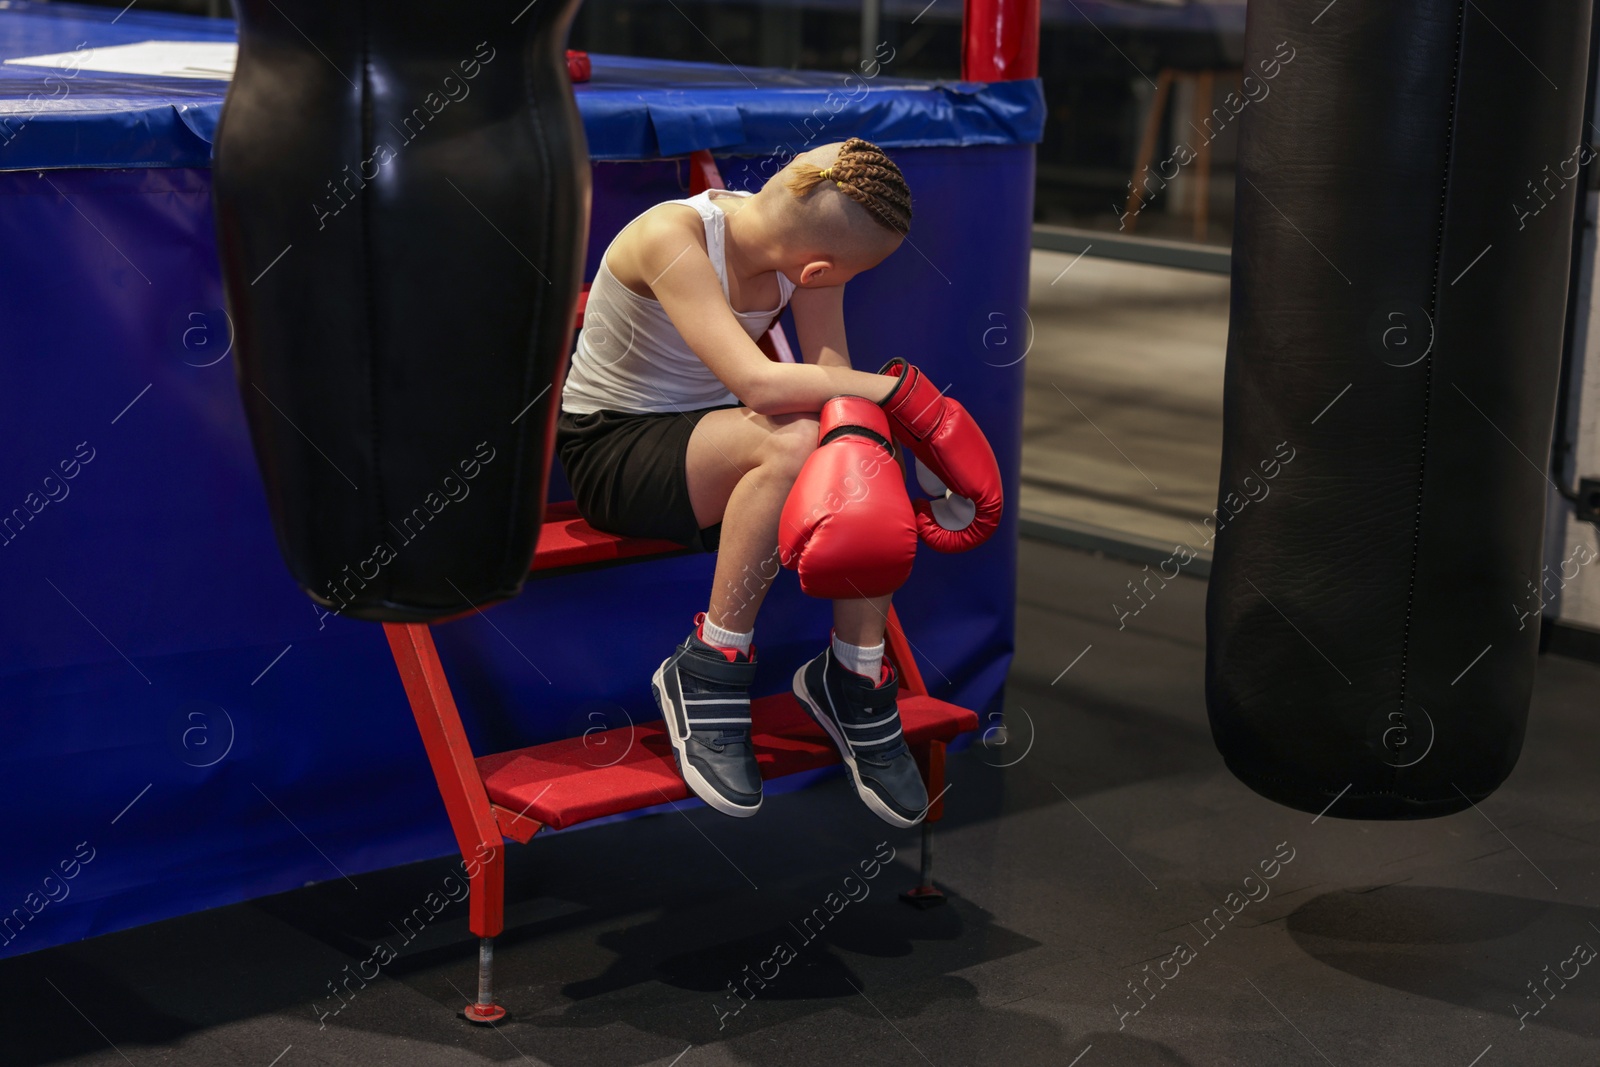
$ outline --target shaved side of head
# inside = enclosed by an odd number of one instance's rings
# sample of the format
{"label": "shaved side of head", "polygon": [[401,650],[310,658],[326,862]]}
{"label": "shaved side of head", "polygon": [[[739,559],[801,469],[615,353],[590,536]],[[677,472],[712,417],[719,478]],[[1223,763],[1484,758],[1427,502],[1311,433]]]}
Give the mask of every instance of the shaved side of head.
{"label": "shaved side of head", "polygon": [[774,205],[796,242],[817,256],[832,256],[869,265],[880,261],[895,250],[909,229],[911,213],[910,193],[902,173],[880,148],[860,138],[823,145],[797,156],[767,183],[779,203]]}

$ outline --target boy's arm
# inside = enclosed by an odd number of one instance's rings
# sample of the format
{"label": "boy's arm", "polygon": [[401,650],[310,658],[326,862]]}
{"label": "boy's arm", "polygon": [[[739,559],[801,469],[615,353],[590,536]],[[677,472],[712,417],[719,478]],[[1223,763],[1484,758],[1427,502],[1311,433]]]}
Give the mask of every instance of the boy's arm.
{"label": "boy's arm", "polygon": [[835,365],[772,363],[756,345],[733,314],[703,245],[671,218],[644,220],[639,264],[650,289],[688,345],[739,401],[760,414],[817,413],[833,395],[857,395],[880,403],[895,388],[895,379]]}
{"label": "boy's arm", "polygon": [[843,285],[812,289],[794,289],[790,302],[803,361],[811,365],[851,367],[843,315]]}

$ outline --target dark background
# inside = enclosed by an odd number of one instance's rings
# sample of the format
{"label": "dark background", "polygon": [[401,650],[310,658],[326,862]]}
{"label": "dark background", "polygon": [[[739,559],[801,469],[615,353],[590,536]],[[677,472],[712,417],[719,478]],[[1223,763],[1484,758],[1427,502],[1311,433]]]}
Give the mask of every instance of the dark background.
{"label": "dark background", "polygon": [[[1162,68],[1228,70],[1242,53],[1242,34],[1181,28],[1183,10],[1203,10],[1205,5],[1128,0],[1117,9],[1147,16],[1156,26],[1132,29],[1104,19],[1103,6],[1047,3],[1041,33],[1040,70],[1050,111],[1038,156],[1035,220],[1041,222],[1115,231],[1132,172],[1153,83]],[[576,17],[569,46],[595,52],[753,66],[851,72],[861,60],[860,4],[846,0],[585,0]],[[930,6],[886,4],[879,37],[895,52],[884,73],[906,78],[953,79],[959,76],[961,32],[959,0],[938,0]],[[1214,144],[1206,243],[1231,243],[1234,130],[1229,129]],[[1146,206],[1137,221],[1138,234],[1192,241],[1195,236],[1188,191],[1177,183]],[[231,18],[228,0],[138,0],[139,9]],[[1182,121],[1168,117],[1154,159],[1168,156]],[[1228,91],[1229,76],[1217,75],[1216,99]],[[127,0],[89,0],[97,6],[124,8]],[[1188,99],[1175,92],[1174,105],[1189,113]]]}

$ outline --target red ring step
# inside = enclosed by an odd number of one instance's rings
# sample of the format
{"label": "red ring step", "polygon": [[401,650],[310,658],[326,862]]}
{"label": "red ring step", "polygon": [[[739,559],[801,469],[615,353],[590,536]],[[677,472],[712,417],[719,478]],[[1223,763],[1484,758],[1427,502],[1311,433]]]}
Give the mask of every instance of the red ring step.
{"label": "red ring step", "polygon": [[535,572],[567,567],[589,565],[686,552],[683,546],[664,540],[625,537],[596,530],[579,515],[575,501],[547,503],[536,552],[529,571]]}
{"label": "red ring step", "polygon": [[[477,758],[476,763],[491,803],[525,819],[557,830],[606,816],[682,799],[691,796],[675,765],[663,721],[653,720],[636,725]],[[763,779],[772,779],[841,762],[831,741],[803,709],[791,692],[753,700],[754,748]],[[977,713],[929,696],[901,693],[898,702],[905,739],[912,748],[929,741],[947,742],[978,725]]]}

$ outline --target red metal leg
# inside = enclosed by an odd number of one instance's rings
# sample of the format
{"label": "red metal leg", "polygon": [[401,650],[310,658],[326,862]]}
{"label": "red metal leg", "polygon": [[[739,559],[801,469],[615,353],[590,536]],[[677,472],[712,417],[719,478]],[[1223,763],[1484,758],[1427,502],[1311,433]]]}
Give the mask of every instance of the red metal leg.
{"label": "red metal leg", "polygon": [[[885,639],[888,654],[898,673],[900,688],[907,693],[915,695],[928,695],[927,687],[916,663],[909,643],[904,634],[895,608],[891,603],[888,613]],[[942,751],[941,747],[940,777],[942,778]],[[925,780],[928,773],[924,767]],[[930,789],[930,798],[935,793]]]}
{"label": "red metal leg", "polygon": [[492,1000],[492,940],[503,928],[504,880],[504,852],[502,838],[427,624],[385,624],[384,628],[463,859],[470,886],[469,927],[480,939],[479,988],[477,1001],[462,1011],[473,1022],[493,1022],[505,1017],[505,1011]]}
{"label": "red metal leg", "polygon": [[714,158],[709,150],[701,149],[691,153],[689,157],[689,189],[691,197],[709,189],[725,189],[726,186]]}
{"label": "red metal leg", "polygon": [[945,894],[933,884],[932,875],[934,823],[942,818],[945,769],[946,744],[941,741],[932,741],[912,749],[923,777],[930,801],[929,808],[921,825],[921,853],[919,885],[901,894],[901,899],[908,904],[924,909],[945,903]]}
{"label": "red metal leg", "polygon": [[[902,900],[921,909],[945,903],[945,896],[932,882],[933,824],[942,818],[945,769],[945,744],[939,740],[913,747],[913,754],[923,778],[930,804],[921,824],[921,857],[919,886],[900,895]],[[917,695],[928,695],[927,689],[893,605],[889,608],[885,638],[888,653],[897,670],[902,691]]]}
{"label": "red metal leg", "polygon": [[575,307],[573,330],[582,330],[586,311],[587,303],[590,293],[590,286],[586,283],[580,290]]}
{"label": "red metal leg", "polygon": [[493,937],[480,937],[479,942],[478,991],[476,1001],[462,1008],[461,1015],[471,1023],[491,1024],[506,1018],[507,1011],[493,1000]]}

